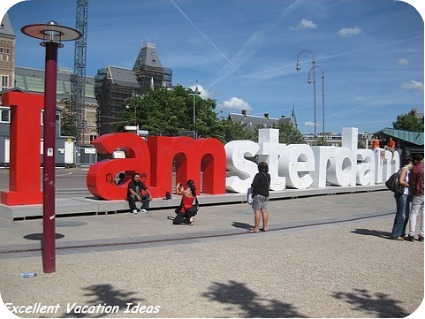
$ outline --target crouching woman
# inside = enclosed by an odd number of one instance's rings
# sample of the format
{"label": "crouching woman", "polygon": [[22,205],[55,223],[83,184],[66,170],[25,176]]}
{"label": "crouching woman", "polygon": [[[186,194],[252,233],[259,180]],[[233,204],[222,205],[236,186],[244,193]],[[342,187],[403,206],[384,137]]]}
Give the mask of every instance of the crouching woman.
{"label": "crouching woman", "polygon": [[177,184],[176,189],[176,195],[182,195],[181,205],[176,209],[176,216],[173,221],[173,224],[187,224],[193,227],[194,223],[194,216],[197,214],[196,209],[191,208],[196,205],[196,188],[193,180],[188,180],[186,184],[186,188],[180,183]]}

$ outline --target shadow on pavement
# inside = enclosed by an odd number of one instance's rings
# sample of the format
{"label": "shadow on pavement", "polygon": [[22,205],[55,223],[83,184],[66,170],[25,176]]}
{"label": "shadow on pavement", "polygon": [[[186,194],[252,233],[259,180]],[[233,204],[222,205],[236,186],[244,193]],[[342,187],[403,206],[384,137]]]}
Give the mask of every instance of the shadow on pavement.
{"label": "shadow on pavement", "polygon": [[[98,285],[94,285],[83,288],[82,289],[87,292],[83,295],[89,298],[84,305],[75,304],[75,308],[69,309],[64,317],[71,317],[78,318],[87,317],[87,313],[83,312],[80,306],[93,305],[98,305],[106,307],[95,313],[95,315],[89,317],[103,317],[108,315],[108,309],[112,309],[112,307],[118,307],[120,312],[128,308],[128,304],[137,304],[145,300],[143,299],[138,299],[131,297],[137,292],[127,292],[123,290],[119,290],[115,289],[112,285],[108,284],[100,284]],[[70,307],[74,306],[71,303]]]}
{"label": "shadow on pavement", "polygon": [[248,230],[252,228],[253,226],[249,224],[246,223],[234,222],[232,224],[233,227],[238,228],[246,229]]}
{"label": "shadow on pavement", "polygon": [[239,307],[241,311],[239,317],[246,317],[251,318],[255,317],[270,318],[295,318],[306,317],[297,311],[293,305],[275,300],[270,300],[262,298],[252,290],[248,288],[243,284],[231,280],[228,284],[222,283],[214,282],[207,292],[202,295],[212,301],[216,301],[224,304],[240,306]]}
{"label": "shadow on pavement", "polygon": [[366,229],[359,229],[359,228],[352,231],[352,233],[357,234],[364,235],[373,236],[386,239],[392,239],[391,232],[387,232],[383,231]]}
{"label": "shadow on pavement", "polygon": [[386,318],[402,318],[406,317],[411,314],[405,312],[398,304],[403,302],[389,298],[389,294],[379,293],[372,294],[368,290],[362,289],[355,289],[353,293],[335,292],[333,296],[334,298],[342,300],[351,305],[353,310],[356,310],[364,312],[365,310],[371,317]]}

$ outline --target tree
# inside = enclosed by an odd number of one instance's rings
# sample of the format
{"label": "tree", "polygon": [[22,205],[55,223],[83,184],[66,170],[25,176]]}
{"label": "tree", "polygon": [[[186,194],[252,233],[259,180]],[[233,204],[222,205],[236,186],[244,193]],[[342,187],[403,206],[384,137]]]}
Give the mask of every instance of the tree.
{"label": "tree", "polygon": [[230,119],[221,118],[218,124],[219,124],[216,132],[214,137],[220,140],[225,144],[231,141],[236,140],[247,140],[258,141],[258,130],[253,131],[248,129],[245,124],[232,122]]}
{"label": "tree", "polygon": [[63,105],[64,103],[64,108],[61,114],[61,135],[66,136],[72,136],[77,137],[78,133],[75,123],[76,123],[75,115],[72,114],[71,109],[71,103],[67,98],[66,100],[62,100]]}
{"label": "tree", "polygon": [[276,128],[279,129],[279,143],[286,144],[305,144],[305,142],[301,133],[295,126],[289,123],[279,123]]}
{"label": "tree", "polygon": [[[196,131],[198,137],[207,138],[217,138],[225,144],[230,141],[235,140],[247,140],[258,141],[258,127],[253,130],[247,128],[245,123],[235,123],[223,117],[220,118],[216,111],[216,101],[209,98],[205,99],[196,94],[192,89],[186,89],[180,85],[176,85],[172,90],[165,88],[156,88],[139,97],[135,97],[130,101],[128,110],[123,108],[121,119],[116,127],[118,131],[124,131],[124,126],[129,124],[133,125],[135,122],[135,114],[137,118],[137,124],[140,128],[149,132],[149,135],[157,136],[161,135],[166,136],[192,135],[193,131]],[[293,125],[286,123],[282,123],[277,127],[280,131],[280,142],[288,144],[297,143],[304,143],[300,132]],[[195,112],[196,125],[194,125],[194,110]]]}
{"label": "tree", "polygon": [[424,130],[424,124],[423,119],[419,119],[416,115],[417,115],[417,113],[416,109],[412,109],[409,113],[397,116],[397,118],[396,122],[393,122],[393,128],[395,129],[408,131],[415,132],[423,132]]}
{"label": "tree", "polygon": [[[194,94],[193,90],[184,88],[179,85],[170,90],[163,88],[156,88],[148,92],[141,97],[135,97],[132,101],[133,106],[123,112],[121,117],[122,121],[117,126],[118,131],[123,131],[126,123],[134,123],[134,114],[136,113],[137,117],[137,124],[144,130],[148,130],[150,135],[159,136],[157,135],[174,136],[183,135],[186,133],[192,132],[196,129],[197,136],[202,137],[213,137],[217,128],[218,124],[217,114],[215,113],[216,101],[211,99],[204,99]],[[193,122],[193,118],[194,106],[195,110],[196,127]],[[133,110],[135,106],[136,112]]]}

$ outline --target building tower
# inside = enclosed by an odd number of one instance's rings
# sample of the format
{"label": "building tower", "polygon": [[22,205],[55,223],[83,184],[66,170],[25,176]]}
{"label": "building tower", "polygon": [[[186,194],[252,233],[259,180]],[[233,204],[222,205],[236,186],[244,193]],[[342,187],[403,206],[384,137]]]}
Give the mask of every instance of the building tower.
{"label": "building tower", "polygon": [[71,102],[72,112],[75,118],[75,125],[77,132],[76,140],[77,144],[83,144],[85,143],[84,139],[86,126],[85,107],[85,94],[86,62],[87,40],[87,34],[88,0],[77,0],[76,23],[76,28],[83,36],[75,41],[74,66],[74,73],[72,79],[72,89]]}
{"label": "building tower", "polygon": [[[100,69],[95,77],[95,95],[99,105],[98,112],[98,132],[102,135],[108,133],[116,132],[116,125],[120,122],[122,113],[125,109],[125,104],[135,95],[141,96],[157,87],[161,87],[172,88],[172,70],[168,68],[163,68],[156,50],[155,44],[147,43],[140,50],[132,69],[123,68],[109,65],[104,68]],[[136,121],[142,115],[135,112]]]}
{"label": "building tower", "polygon": [[172,69],[162,67],[159,57],[157,53],[155,44],[151,43],[146,43],[141,49],[133,67],[133,70],[136,76],[138,82],[140,83],[142,92],[146,92],[156,86],[161,86],[171,88],[172,84]]}
{"label": "building tower", "polygon": [[14,78],[15,70],[15,35],[7,12],[1,21],[0,30],[0,81],[0,91],[5,90],[11,88],[15,86],[15,76]]}

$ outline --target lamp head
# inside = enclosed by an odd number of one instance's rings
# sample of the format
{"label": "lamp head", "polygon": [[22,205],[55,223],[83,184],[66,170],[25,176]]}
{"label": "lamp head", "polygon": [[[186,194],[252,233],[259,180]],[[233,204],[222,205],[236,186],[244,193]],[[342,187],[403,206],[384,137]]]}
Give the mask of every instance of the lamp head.
{"label": "lamp head", "polygon": [[301,69],[300,65],[299,60],[297,60],[296,69],[298,71],[302,70]]}
{"label": "lamp head", "polygon": [[71,28],[59,25],[57,22],[52,20],[45,24],[40,24],[28,25],[21,28],[21,31],[25,34],[31,37],[42,40],[44,41],[40,45],[45,46],[50,43],[56,44],[59,47],[63,47],[62,41],[69,41],[78,39],[83,35],[78,31]]}

